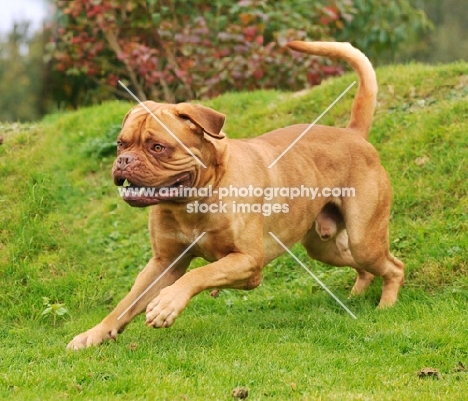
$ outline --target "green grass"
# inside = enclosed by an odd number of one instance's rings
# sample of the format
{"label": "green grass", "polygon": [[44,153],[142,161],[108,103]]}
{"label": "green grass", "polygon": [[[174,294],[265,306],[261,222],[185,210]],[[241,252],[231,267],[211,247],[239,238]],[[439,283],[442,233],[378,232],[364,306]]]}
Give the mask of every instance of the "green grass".
{"label": "green grass", "polygon": [[[64,351],[70,338],[100,321],[126,293],[150,256],[146,209],[132,209],[119,199],[109,173],[113,157],[107,154],[109,141],[131,104],[114,102],[68,114],[50,116],[37,125],[0,125],[5,140],[0,149],[0,399],[32,400],[83,399],[229,400],[234,387],[248,387],[249,399],[300,400],[465,400],[468,393],[468,373],[457,368],[459,362],[468,365],[468,65],[463,63],[433,67],[418,65],[388,67],[377,70],[380,87],[378,106],[370,139],[379,152],[393,183],[394,201],[390,230],[392,251],[407,264],[407,280],[396,307],[376,312],[381,282],[377,281],[363,298],[346,300],[355,276],[351,269],[331,268],[308,259],[299,245],[292,249],[359,318],[353,321],[290,257],[283,256],[266,267],[262,286],[250,292],[224,290],[216,300],[204,292],[195,298],[170,330],[146,329],[142,315],[113,343],[75,353]],[[227,94],[205,104],[229,115],[225,131],[233,138],[254,136],[288,124],[313,121],[355,78],[350,74],[301,95],[270,92]],[[323,124],[345,126],[353,97],[349,93],[322,119]],[[42,296],[65,304],[70,313],[54,325],[51,316],[42,317]],[[441,379],[420,379],[415,372],[427,366],[440,370]]]}

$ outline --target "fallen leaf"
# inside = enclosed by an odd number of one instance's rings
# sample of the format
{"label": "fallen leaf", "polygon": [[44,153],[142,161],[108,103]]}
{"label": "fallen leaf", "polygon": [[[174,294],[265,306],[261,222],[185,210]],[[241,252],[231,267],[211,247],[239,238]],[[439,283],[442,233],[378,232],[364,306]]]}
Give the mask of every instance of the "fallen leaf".
{"label": "fallen leaf", "polygon": [[291,385],[291,389],[294,391],[296,391],[297,387],[295,382],[292,382]]}
{"label": "fallen leaf", "polygon": [[431,367],[425,367],[418,371],[417,374],[419,378],[429,378],[427,377],[433,378],[440,379],[441,377],[439,370]]}
{"label": "fallen leaf", "polygon": [[416,158],[414,162],[415,162],[416,165],[421,166],[425,165],[430,159],[427,155]]}
{"label": "fallen leaf", "polygon": [[249,391],[247,388],[243,387],[237,387],[232,390],[232,396],[236,398],[242,399],[246,399],[248,396]]}

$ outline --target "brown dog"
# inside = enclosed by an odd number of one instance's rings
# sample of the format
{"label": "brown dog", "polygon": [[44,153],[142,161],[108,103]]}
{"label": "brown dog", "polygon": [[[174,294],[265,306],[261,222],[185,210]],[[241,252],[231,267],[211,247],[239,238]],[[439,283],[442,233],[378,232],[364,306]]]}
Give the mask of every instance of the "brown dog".
{"label": "brown dog", "polygon": [[[292,42],[287,46],[301,52],[346,59],[359,75],[359,87],[352,107],[351,120],[346,129],[315,125],[272,166],[268,168],[309,126],[305,124],[282,128],[250,140],[229,140],[222,131],[225,116],[211,109],[198,105],[184,103],[175,105],[145,102],[146,108],[138,105],[126,115],[118,142],[118,156],[113,167],[114,182],[119,186],[130,183],[122,197],[132,206],[151,206],[149,226],[154,256],[137,278],[132,290],[103,321],[93,328],[77,336],[69,343],[68,348],[77,349],[88,347],[116,337],[134,317],[146,309],[146,324],[155,327],[169,327],[188,304],[191,298],[204,290],[218,288],[253,289],[261,283],[263,267],[284,252],[284,248],[271,236],[270,231],[288,248],[300,240],[311,257],[334,266],[352,266],[359,274],[351,293],[360,295],[377,275],[383,277],[383,289],[379,307],[390,306],[395,303],[404,277],[404,264],[389,253],[388,226],[391,202],[391,189],[388,177],[375,150],[366,140],[370,128],[376,100],[377,86],[375,74],[369,61],[360,51],[345,43],[315,42]],[[285,192],[273,188],[339,188],[353,188],[353,196],[344,196],[330,190],[312,200],[309,196],[290,196]],[[185,273],[193,257],[202,257],[212,263]],[[206,189],[211,187],[212,193],[183,192],[187,189]],[[272,189],[267,197],[257,189]]]}

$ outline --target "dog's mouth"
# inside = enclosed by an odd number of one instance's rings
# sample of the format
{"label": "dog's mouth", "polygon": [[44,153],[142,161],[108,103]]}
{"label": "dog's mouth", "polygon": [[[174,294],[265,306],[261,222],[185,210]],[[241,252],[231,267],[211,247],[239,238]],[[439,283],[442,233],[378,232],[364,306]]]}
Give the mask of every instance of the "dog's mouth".
{"label": "dog's mouth", "polygon": [[119,192],[123,200],[127,202],[130,205],[136,207],[144,207],[154,205],[164,201],[170,201],[183,200],[189,196],[189,190],[193,184],[193,174],[189,172],[185,172],[173,177],[169,180],[160,186],[155,187],[138,185],[123,177],[115,177],[114,180],[115,184],[120,187]]}

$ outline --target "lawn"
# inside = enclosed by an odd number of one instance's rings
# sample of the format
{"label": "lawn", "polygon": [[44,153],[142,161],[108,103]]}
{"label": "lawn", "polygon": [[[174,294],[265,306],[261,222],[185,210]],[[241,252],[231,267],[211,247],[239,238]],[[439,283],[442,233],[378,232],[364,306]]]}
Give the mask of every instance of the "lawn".
{"label": "lawn", "polygon": [[[292,250],[358,317],[354,320],[289,256],[283,256],[266,267],[262,286],[252,291],[223,290],[216,299],[205,293],[196,296],[171,329],[155,330],[144,327],[144,316],[139,316],[115,342],[78,352],[67,352],[64,347],[73,336],[94,325],[108,313],[131,287],[134,279],[150,257],[146,209],[133,209],[120,200],[110,174],[115,140],[121,121],[132,104],[113,102],[60,115],[50,115],[38,124],[0,124],[4,142],[0,147],[0,379],[0,398],[14,400],[88,399],[93,400],[230,400],[235,387],[248,388],[248,400],[468,400],[468,107],[468,63],[434,66],[415,65],[386,67],[378,70],[380,93],[370,140],[379,152],[393,183],[394,199],[390,230],[392,252],[407,264],[406,282],[396,307],[377,312],[381,281],[377,280],[363,298],[346,299],[356,277],[352,269],[330,267],[310,260],[298,244]],[[313,121],[356,77],[351,74],[328,81],[313,90],[297,94],[268,91],[225,95],[204,104],[227,114],[225,130],[231,138],[251,137],[293,123]],[[355,88],[321,119],[324,125],[346,126]],[[63,316],[44,315],[44,297],[67,308]],[[437,370],[432,376],[416,374],[425,367]],[[196,259],[193,269],[205,262]]]}

